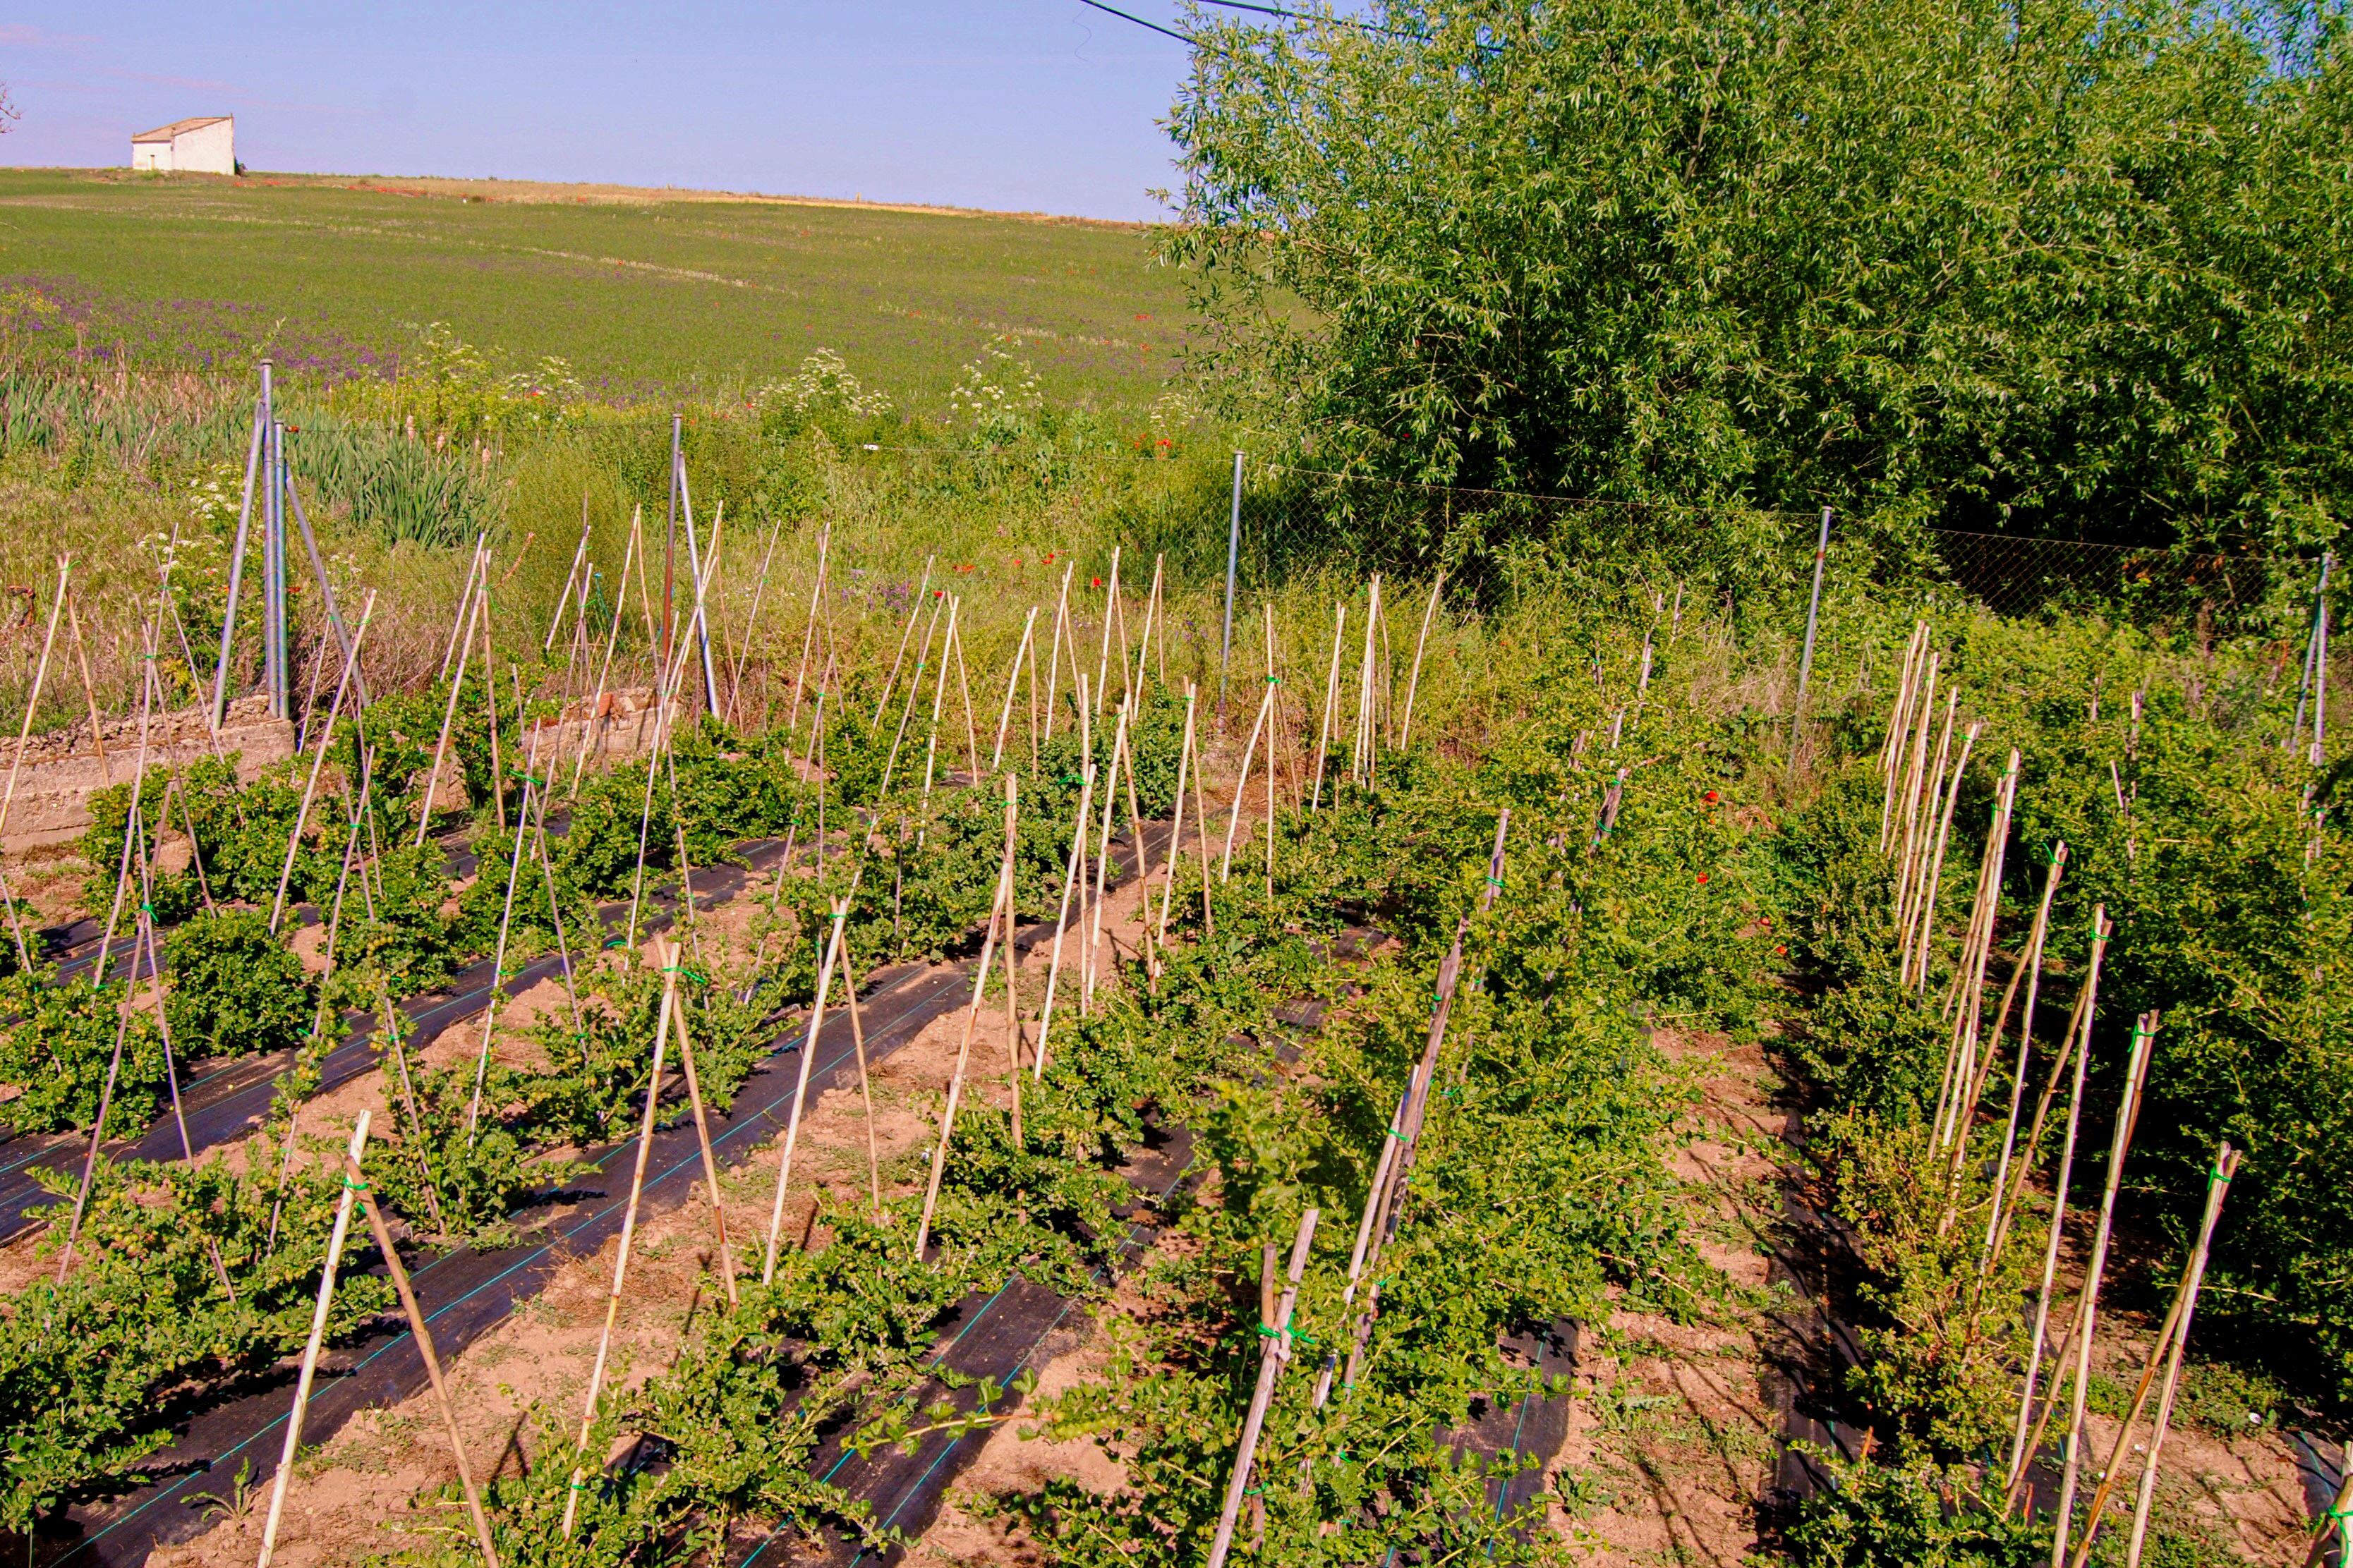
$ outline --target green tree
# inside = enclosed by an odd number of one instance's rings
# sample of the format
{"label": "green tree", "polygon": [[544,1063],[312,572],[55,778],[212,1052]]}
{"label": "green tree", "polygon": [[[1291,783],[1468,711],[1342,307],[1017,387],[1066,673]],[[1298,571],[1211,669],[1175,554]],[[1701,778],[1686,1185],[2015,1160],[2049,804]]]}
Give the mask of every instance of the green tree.
{"label": "green tree", "polygon": [[1189,268],[1208,331],[1195,353],[1239,413],[1292,434],[1323,466],[1406,479],[1658,502],[1875,510],[1960,527],[2066,533],[2143,544],[2238,539],[2305,546],[2333,536],[2353,483],[2348,450],[2346,21],[2341,5],[2248,12],[2184,1],[1835,0],[1821,7],[1718,6],[1672,0],[1433,5],[1395,0],[1357,24],[1199,25],[1199,46],[1170,120],[1185,180],[1167,257]]}

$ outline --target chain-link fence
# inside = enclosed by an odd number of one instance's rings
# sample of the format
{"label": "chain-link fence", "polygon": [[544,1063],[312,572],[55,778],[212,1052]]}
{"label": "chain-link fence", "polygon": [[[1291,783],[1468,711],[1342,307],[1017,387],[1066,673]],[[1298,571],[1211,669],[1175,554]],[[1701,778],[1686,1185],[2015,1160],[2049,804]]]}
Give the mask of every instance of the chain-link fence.
{"label": "chain-link fence", "polygon": [[[1439,568],[1508,592],[1516,577],[1541,573],[1604,592],[1654,594],[1669,584],[1694,595],[1774,596],[1808,586],[1820,514],[1604,501],[1370,479],[1243,459],[1220,520],[1232,545],[1237,586],[1247,595],[1314,569],[1394,570],[1422,576]],[[2099,614],[2158,635],[2206,639],[2281,632],[2308,615],[2317,561],[2253,553],[2234,555],[1947,530],[1834,517],[1828,561],[1833,580],[1862,581],[1883,595],[1974,604],[2004,616]]]}

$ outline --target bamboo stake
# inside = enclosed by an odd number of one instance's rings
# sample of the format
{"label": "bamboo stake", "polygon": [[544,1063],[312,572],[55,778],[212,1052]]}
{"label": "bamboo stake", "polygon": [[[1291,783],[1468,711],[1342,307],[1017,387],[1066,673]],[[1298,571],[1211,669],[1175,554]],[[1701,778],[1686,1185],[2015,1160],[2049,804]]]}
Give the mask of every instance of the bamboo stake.
{"label": "bamboo stake", "polygon": [[[2040,1369],[2065,1216],[2088,1066],[2088,1038],[2096,1004],[2096,991],[2109,929],[2103,906],[2095,910],[2091,961],[2067,1040],[2073,1058],[2073,1079],[2060,1162],[2053,1184],[2052,1211],[2037,1297],[2029,1361],[2007,1468],[2009,1494],[2015,1495],[2034,1448],[2028,1436],[2029,1419]],[[2047,1105],[2067,1059],[2064,1054],[2055,1061],[2042,1100]],[[2017,1177],[2022,1184],[2026,1172],[2022,1166]]]}
{"label": "bamboo stake", "polygon": [[671,1010],[678,1040],[680,1060],[698,1138],[700,1156],[712,1208],[720,1272],[731,1307],[740,1302],[713,1145],[710,1134],[706,1109],[700,1091],[687,1017],[673,979],[683,955],[675,942],[657,942],[656,954],[667,960],[664,1002]]}
{"label": "bamboo stake", "polygon": [[1314,768],[1314,782],[1309,808],[1312,812],[1320,810],[1321,788],[1338,699],[1340,678],[1340,661],[1345,626],[1345,605],[1343,601],[1336,605],[1334,638]]}
{"label": "bamboo stake", "polygon": [[305,788],[273,900],[269,928],[275,933],[282,919],[292,870],[325,759],[332,749],[335,725],[368,629],[376,595],[371,592],[342,673]]}
{"label": "bamboo stake", "polygon": [[1910,919],[1904,925],[1903,978],[1911,979],[1916,987],[1926,985],[1941,875],[1958,795],[1976,741],[1982,731],[1982,721],[1973,721],[1965,735],[1963,747],[1945,793],[1945,799],[1924,890]]}
{"label": "bamboo stake", "polygon": [[[2184,1354],[2218,1215],[2241,1158],[2226,1141],[2218,1149],[2216,1163],[2210,1172],[2207,1202],[2198,1239],[2172,1310],[2179,1321],[2171,1338],[2158,1408],[2147,1447],[2147,1457],[2136,1498],[2132,1529],[2126,1551],[2126,1568],[2138,1568],[2150,1512],[2158,1463],[2174,1408]],[[2105,1492],[2120,1468],[2128,1425],[2122,1428],[2101,1493],[2089,1510],[2091,1522],[2077,1562],[2087,1556]]]}
{"label": "bamboo stake", "polygon": [[607,646],[589,708],[584,716],[581,740],[566,798],[576,798],[579,783],[593,742],[602,739],[606,720],[603,708],[617,640],[617,634],[625,614],[627,586],[631,563],[635,560],[640,530],[638,517],[633,516],[608,629]]}
{"label": "bamboo stake", "polygon": [[117,1081],[129,1019],[128,1009],[119,1010],[118,1030],[91,1133],[65,1246],[61,1252],[56,1282],[61,1286],[68,1275],[93,1184],[95,1166]]}
{"label": "bamboo stake", "polygon": [[1004,940],[1001,948],[1006,992],[1005,1021],[1008,1066],[1009,1133],[1016,1151],[1027,1149],[1023,1132],[1020,1075],[1021,1034],[1019,1029],[1016,931],[1018,910],[1015,887],[1008,881]]}
{"label": "bamboo stake", "polygon": [[858,984],[845,931],[842,942],[841,963],[842,984],[852,1026],[853,1044],[859,1073],[860,1090],[863,1108],[872,1211],[875,1222],[880,1225],[884,1215],[879,1181],[879,1163],[874,1116],[858,992]]}
{"label": "bamboo stake", "polygon": [[[1381,1200],[1386,1192],[1396,1152],[1403,1137],[1403,1125],[1411,1091],[1409,1084],[1400,1096],[1379,1152],[1360,1215],[1342,1299],[1344,1318],[1354,1302]],[[1326,1404],[1338,1363],[1337,1343],[1327,1346],[1311,1405],[1319,1411]]]}
{"label": "bamboo stake", "polygon": [[[1045,736],[1050,741],[1053,731],[1061,655],[1070,619],[1068,610],[1069,588],[1074,567],[1073,563],[1067,564],[1060,590],[1050,654],[1045,719]],[[1071,642],[1074,682],[1079,676],[1078,662],[1074,638]]]}
{"label": "bamboo stake", "polygon": [[1377,744],[1373,729],[1376,709],[1374,690],[1376,635],[1379,614],[1380,576],[1375,573],[1370,579],[1364,647],[1359,669],[1356,731],[1352,753],[1352,780],[1361,787],[1369,787],[1372,754]]}
{"label": "bamboo stake", "polygon": [[456,668],[427,781],[425,798],[420,806],[417,832],[412,847],[420,848],[426,838],[438,795],[441,770],[447,756],[448,738],[472,646],[472,616],[483,607],[484,595],[479,592],[472,595],[468,607],[467,630],[457,652]]}
{"label": "bamboo stake", "polygon": [[[1935,823],[1940,796],[1949,804],[1957,799],[1959,778],[1957,773],[1948,778],[1947,765],[1957,719],[1957,688],[1947,689],[1945,718],[1933,764],[1925,773],[1928,824]],[[1897,924],[1908,939],[1920,896],[1934,835],[1925,823],[1917,854],[1907,858],[1903,868],[1898,889]]]}
{"label": "bamboo stake", "polygon": [[487,532],[480,533],[470,562],[469,573],[462,585],[457,604],[449,637],[445,646],[445,655],[436,677],[437,680],[448,679],[451,664],[459,650],[470,638],[470,617],[478,578],[482,575],[487,549]]}
{"label": "bamboo stake", "polygon": [[960,698],[966,721],[967,742],[968,776],[976,784],[979,774],[976,742],[976,730],[962,636],[958,635],[951,638],[955,658]]}
{"label": "bamboo stake", "polygon": [[997,939],[999,914],[1003,913],[1006,939],[1011,939],[1011,905],[1018,804],[1018,776],[1008,773],[1006,777],[1005,848],[1000,874],[984,936],[984,945],[976,973],[972,1000],[966,1011],[955,1071],[948,1087],[913,1251],[914,1259],[922,1261],[934,1213],[977,1018]]}
{"label": "bamboo stake", "polygon": [[303,1420],[322,1345],[339,1265],[348,1232],[356,1188],[349,1173],[361,1167],[369,1128],[370,1110],[360,1110],[345,1156],[345,1174],[329,1240],[312,1319],[300,1370],[280,1462],[274,1476],[257,1568],[269,1568],[295,1461],[300,1450]]}
{"label": "bamboo stake", "polygon": [[1232,1540],[1268,1407],[1281,1370],[1293,1355],[1292,1318],[1319,1212],[1311,1207],[1303,1213],[1289,1258],[1286,1285],[1276,1311],[1276,1321],[1261,1325],[1266,1331],[1257,1384],[1239,1444],[1236,1458],[1208,1561],[1208,1568],[1223,1568]]}
{"label": "bamboo stake", "polygon": [[[1096,712],[1100,713],[1105,701],[1113,614],[1118,595],[1118,581],[1121,547],[1115,543],[1106,584],[1100,653],[1093,690]],[[1124,658],[1123,654],[1122,666],[1124,675]]]}
{"label": "bamboo stake", "polygon": [[[1182,853],[1185,795],[1192,760],[1195,728],[1195,692],[1191,682],[1187,683],[1185,726],[1180,749],[1179,774],[1176,788],[1171,835],[1163,869],[1164,889],[1155,943],[1155,954],[1166,948],[1167,924],[1173,904],[1175,874]],[[1156,988],[1157,964],[1153,979]],[[1148,911],[1148,893],[1145,903]]]}
{"label": "bamboo stake", "polygon": [[[1033,605],[1029,610],[1008,674],[1007,689],[994,745],[990,770],[992,773],[999,770],[1018,680],[1025,655],[1029,654],[1039,607]],[[1034,660],[1032,660],[1032,678],[1034,689]]]}
{"label": "bamboo stake", "polygon": [[849,901],[847,898],[834,902],[831,931],[822,957],[814,1001],[803,1043],[793,1101],[779,1157],[779,1170],[765,1249],[762,1286],[772,1284],[778,1252],[787,1189],[813,1063],[819,1046],[820,1033],[836,963],[840,957]]}
{"label": "bamboo stake", "polygon": [[[1135,764],[1137,725],[1131,724],[1123,747],[1115,750],[1124,753],[1127,805],[1129,808],[1132,843],[1134,857],[1134,881],[1138,892],[1139,944],[1146,961],[1148,980],[1156,981],[1159,966],[1157,950],[1153,942],[1149,914],[1149,871],[1147,847],[1140,811]],[[1141,686],[1139,681],[1137,697],[1131,701],[1140,701]]]}
{"label": "bamboo stake", "polygon": [[907,696],[876,799],[878,805],[887,797],[889,785],[919,691],[921,679],[927,665],[933,633],[938,625],[940,614],[945,606],[934,600],[933,614],[926,626],[923,641],[914,670],[911,675]]}
{"label": "bamboo stake", "polygon": [[870,726],[870,731],[879,731],[879,725],[891,696],[917,619],[921,617],[935,555],[928,555],[915,597],[911,603],[908,623],[902,631],[902,640],[877,706],[875,716]]}
{"label": "bamboo stake", "polygon": [[1082,1017],[1089,1014],[1098,984],[1103,930],[1103,910],[1107,897],[1110,835],[1115,811],[1121,763],[1126,746],[1129,724],[1129,701],[1124,697],[1118,708],[1113,746],[1103,790],[1102,826],[1095,868],[1095,881],[1084,965],[1081,1005]]}
{"label": "bamboo stake", "polygon": [[2115,1205],[2147,1066],[2148,1046],[2157,1026],[2156,1014],[2144,1014],[2135,1025],[2105,1181],[2073,1337],[2076,1354],[2069,1426],[2064,1439],[2061,1492],[2054,1511],[2055,1525],[2052,1561],[2052,1568],[2065,1563],[2082,1457],[2081,1452],[2099,1294],[2110,1240]]}
{"label": "bamboo stake", "polygon": [[372,1187],[354,1161],[345,1161],[345,1184],[356,1191],[379,1250],[385,1262],[425,1367],[435,1401],[441,1414],[469,1514],[487,1568],[498,1568],[498,1560],[490,1526],[467,1458],[461,1430],[427,1322]]}
{"label": "bamboo stake", "polygon": [[1067,860],[1065,881],[1058,912],[1047,986],[1041,1012],[1039,1035],[1034,1060],[1033,1080],[1041,1080],[1047,1058],[1051,1019],[1061,965],[1064,938],[1070,924],[1071,906],[1083,874],[1085,837],[1091,811],[1096,768],[1091,758],[1083,758],[1082,774],[1082,792],[1074,822],[1071,845]]}
{"label": "bamboo stake", "polygon": [[1230,813],[1219,879],[1222,883],[1229,879],[1233,847],[1260,736],[1266,724],[1274,689],[1271,685],[1266,688],[1256,715],[1241,764]]}
{"label": "bamboo stake", "polygon": [[[805,628],[804,639],[795,678],[793,700],[788,717],[788,731],[797,732],[798,710],[804,694],[810,654],[817,633],[818,615],[828,566],[831,524],[829,519],[820,531],[818,558]],[[767,566],[765,561],[746,624],[744,654],[747,658],[761,591],[765,587]],[[782,526],[781,519],[773,531],[769,550],[771,557]],[[730,687],[740,681],[741,659]]]}
{"label": "bamboo stake", "polygon": [[[1920,718],[1911,737],[1911,757],[1902,792],[1905,808],[1899,864],[1908,867],[1918,841],[1919,823],[1919,796],[1925,782],[1928,737],[1938,665],[1937,653],[1929,652],[1919,704]],[[1898,884],[1898,910],[1900,913],[1901,883]]]}
{"label": "bamboo stake", "polygon": [[641,1126],[605,1318],[585,1405],[561,1529],[564,1537],[570,1540],[575,1522],[579,1494],[586,1479],[586,1448],[594,1426],[632,1247],[658,1104],[671,1015],[669,1000],[675,989],[675,967],[668,966],[665,974],[666,995],[659,1012]]}
{"label": "bamboo stake", "polygon": [[101,719],[96,699],[93,680],[86,647],[80,632],[77,603],[69,597],[67,603],[68,625],[86,700],[93,743],[107,782],[112,784],[111,765],[105,748]]}
{"label": "bamboo stake", "polygon": [[1264,606],[1264,618],[1267,664],[1265,701],[1268,712],[1266,792],[1264,826],[1266,852],[1266,891],[1270,909],[1274,899],[1276,783],[1281,750],[1278,741],[1281,687],[1275,666],[1272,605],[1270,599]]}
{"label": "bamboo stake", "polygon": [[[1415,653],[1398,745],[1400,752],[1408,747],[1426,642],[1445,578],[1445,572],[1441,568],[1434,580],[1430,598],[1417,639]],[[1646,643],[1645,672],[1647,677],[1648,661]]]}
{"label": "bamboo stake", "polygon": [[[2353,1520],[2353,1444],[2348,1444],[2341,1462],[2340,1483],[2331,1503],[2323,1515],[2302,1563],[2301,1568],[2321,1568],[2331,1543],[2342,1537],[2353,1537],[2353,1529],[2348,1528],[2348,1520]],[[2353,1560],[2352,1549],[2339,1558],[2339,1563]],[[2348,1540],[2348,1547],[2353,1548],[2353,1540]]]}
{"label": "bamboo stake", "polygon": [[[5,828],[16,790],[34,719],[43,689],[53,650],[59,616],[64,606],[69,581],[71,557],[69,552],[60,556],[58,585],[46,629],[42,649],[21,723],[17,743],[4,794],[0,794],[0,835],[5,835]],[[0,881],[0,896],[6,900],[11,930],[23,970],[31,970],[32,962],[17,912],[16,895]]]}
{"label": "bamboo stake", "polygon": [[2045,887],[2030,935],[2027,950],[2011,977],[2010,994],[2006,993],[1989,1050],[1985,1077],[1989,1079],[2009,1018],[2010,1001],[2022,973],[2028,979],[2025,1012],[2021,1019],[2019,1040],[2002,1145],[1992,1186],[1993,1199],[1983,1251],[1989,1268],[2003,1212],[2007,1180],[2014,1153],[2026,1072],[2029,1063],[2036,1003],[2052,907],[2068,853],[2063,841],[2055,845],[2046,877]]}

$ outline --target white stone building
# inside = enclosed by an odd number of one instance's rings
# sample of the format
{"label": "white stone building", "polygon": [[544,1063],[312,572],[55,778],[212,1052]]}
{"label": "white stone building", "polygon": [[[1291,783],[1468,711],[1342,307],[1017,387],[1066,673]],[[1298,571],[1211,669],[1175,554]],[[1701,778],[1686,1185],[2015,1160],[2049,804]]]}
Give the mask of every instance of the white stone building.
{"label": "white stone building", "polygon": [[186,118],[132,137],[132,169],[159,172],[196,172],[229,175],[237,172],[233,145],[233,116]]}

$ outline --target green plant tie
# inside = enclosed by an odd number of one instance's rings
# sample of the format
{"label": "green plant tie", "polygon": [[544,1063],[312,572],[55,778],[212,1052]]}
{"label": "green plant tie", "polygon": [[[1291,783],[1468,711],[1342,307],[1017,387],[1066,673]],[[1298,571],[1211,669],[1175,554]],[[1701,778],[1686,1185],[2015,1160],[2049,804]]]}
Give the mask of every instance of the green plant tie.
{"label": "green plant tie", "polygon": [[372,1191],[371,1184],[364,1183],[353,1183],[347,1174],[343,1180],[344,1190],[365,1195]]}

